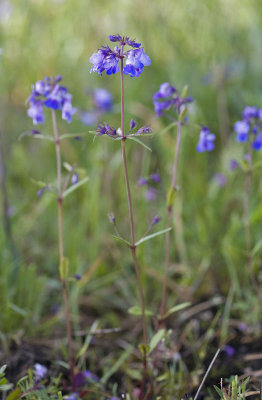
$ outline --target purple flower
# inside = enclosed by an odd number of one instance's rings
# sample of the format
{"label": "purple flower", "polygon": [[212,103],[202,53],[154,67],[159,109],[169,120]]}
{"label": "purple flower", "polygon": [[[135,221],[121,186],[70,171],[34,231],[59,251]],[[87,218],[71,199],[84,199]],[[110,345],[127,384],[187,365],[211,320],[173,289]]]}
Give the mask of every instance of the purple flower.
{"label": "purple flower", "polygon": [[71,184],[73,185],[77,183],[78,183],[79,179],[78,173],[76,172],[72,175],[71,180]]}
{"label": "purple flower", "polygon": [[206,127],[202,127],[201,131],[200,132],[199,141],[197,146],[196,149],[199,152],[211,151],[214,149],[215,145],[214,146],[215,135],[212,133],[210,133],[210,129]]}
{"label": "purple flower", "polygon": [[37,363],[34,365],[35,371],[35,379],[39,381],[40,380],[44,378],[47,373],[47,368],[43,365],[39,363]]}
{"label": "purple flower", "polygon": [[136,125],[136,121],[135,123],[134,119],[131,119],[130,124],[130,131],[134,129]]}
{"label": "purple flower", "polygon": [[115,215],[112,213],[108,213],[108,217],[111,224],[112,223],[114,225],[116,221]]}
{"label": "purple flower", "polygon": [[145,197],[146,201],[150,202],[155,200],[156,199],[157,191],[157,190],[152,187],[149,187],[146,192],[145,195]]}
{"label": "purple flower", "polygon": [[227,181],[227,177],[222,173],[219,173],[215,174],[213,178],[215,183],[220,187],[224,187],[226,185]]}
{"label": "purple flower", "polygon": [[255,139],[252,145],[253,149],[257,151],[261,149],[262,145],[262,131],[260,132],[259,132],[255,138]]}
{"label": "purple flower", "polygon": [[126,36],[121,37],[121,35],[117,34],[115,35],[110,35],[108,36],[110,41],[113,42],[119,42],[119,44],[124,46],[125,45],[127,44],[128,45],[135,48],[139,48],[141,45],[141,44],[136,42],[134,39],[130,39],[129,37],[124,37]]}
{"label": "purple flower", "polygon": [[160,85],[160,90],[154,94],[153,99],[153,101],[164,98],[172,96],[176,91],[176,90],[170,83],[166,82]]}
{"label": "purple flower", "polygon": [[85,373],[83,373],[86,379],[88,380],[92,380],[98,382],[99,380],[99,378],[91,372],[87,370],[85,371],[83,372]]}
{"label": "purple flower", "polygon": [[151,133],[152,131],[152,129],[148,126],[143,126],[145,127],[141,127],[136,133],[138,135],[146,133]]}
{"label": "purple flower", "polygon": [[155,215],[152,220],[151,225],[154,225],[158,223],[161,219],[161,217],[157,215]]}
{"label": "purple flower", "polygon": [[28,110],[27,111],[28,116],[33,119],[33,124],[35,125],[39,124],[44,123],[45,119],[43,109],[43,105],[41,101],[40,101],[34,100],[36,101],[30,101],[30,106]]}
{"label": "purple flower", "polygon": [[98,109],[105,112],[109,112],[112,108],[112,103],[113,97],[111,93],[105,89],[101,88],[99,88],[94,90],[93,97],[95,105],[97,108]]}
{"label": "purple flower", "polygon": [[58,84],[58,83],[63,77],[59,76],[53,79],[46,77],[41,81],[37,81],[32,87],[32,91],[29,100],[29,108],[27,112],[28,116],[32,118],[35,125],[40,123],[44,123],[44,106],[56,110],[62,110],[62,119],[66,120],[68,123],[71,122],[72,116],[76,111],[76,108],[72,108],[72,95],[68,93],[67,88]]}
{"label": "purple flower", "polygon": [[144,177],[139,177],[138,182],[138,183],[140,186],[144,186],[148,184],[148,183],[147,179],[143,178]]}
{"label": "purple flower", "polygon": [[155,172],[157,173],[155,173],[151,175],[150,174],[150,178],[153,182],[157,183],[161,182],[161,178],[159,174],[160,173]]}
{"label": "purple flower", "polygon": [[65,400],[78,400],[79,398],[78,393],[75,393],[71,394],[66,397],[65,396]]}
{"label": "purple flower", "polygon": [[83,124],[87,126],[92,126],[97,124],[98,120],[96,113],[92,112],[81,112],[80,117]]}
{"label": "purple flower", "polygon": [[193,97],[183,97],[179,95],[176,90],[170,83],[166,82],[162,84],[161,83],[159,91],[154,94],[153,96],[153,100],[155,112],[157,115],[159,117],[163,115],[163,112],[173,107],[178,113],[182,112],[182,106],[193,101]]}
{"label": "purple flower", "polygon": [[99,125],[96,130],[98,136],[99,135],[106,135],[110,137],[113,137],[118,136],[115,128],[111,127],[109,124],[105,123]]}
{"label": "purple flower", "polygon": [[234,125],[234,129],[237,134],[237,141],[240,142],[247,142],[248,138],[248,134],[250,127],[248,122],[244,121],[237,121]]}
{"label": "purple flower", "polygon": [[262,108],[258,110],[258,117],[261,122],[262,120]]}
{"label": "purple flower", "polygon": [[235,348],[229,345],[225,345],[223,349],[223,350],[227,355],[227,356],[231,357],[234,356],[234,355],[236,352]]}
{"label": "purple flower", "polygon": [[45,190],[48,191],[50,190],[50,188],[47,184],[46,186],[39,189],[37,193],[37,197],[39,198],[42,197],[43,194]]}
{"label": "purple flower", "polygon": [[100,49],[90,57],[90,61],[93,65],[90,72],[97,72],[101,76],[104,70],[109,75],[117,73],[119,70],[119,63],[120,59],[124,58],[125,60],[124,74],[130,75],[132,77],[138,77],[142,73],[144,66],[149,66],[151,62],[149,57],[146,54],[143,48],[140,48],[141,44],[136,42],[132,40],[127,37],[122,37],[119,35],[110,35],[109,37],[110,41],[115,42],[119,42],[120,46],[123,47],[126,45],[133,47],[133,49],[126,51],[121,52],[120,47],[116,46],[113,50],[108,46],[105,46]]}
{"label": "purple flower", "polygon": [[127,52],[126,67],[125,65],[124,71],[123,69],[124,74],[129,75],[132,77],[138,77],[143,71],[144,66],[149,66],[151,63],[150,57],[146,55],[143,48],[138,48],[140,49],[131,50]]}
{"label": "purple flower", "polygon": [[231,159],[229,165],[229,167],[230,171],[234,171],[239,165],[237,161],[235,159]]}
{"label": "purple flower", "polygon": [[242,114],[243,119],[246,120],[250,120],[250,119],[258,117],[259,113],[258,108],[253,106],[252,107],[250,106],[246,106],[243,111]]}

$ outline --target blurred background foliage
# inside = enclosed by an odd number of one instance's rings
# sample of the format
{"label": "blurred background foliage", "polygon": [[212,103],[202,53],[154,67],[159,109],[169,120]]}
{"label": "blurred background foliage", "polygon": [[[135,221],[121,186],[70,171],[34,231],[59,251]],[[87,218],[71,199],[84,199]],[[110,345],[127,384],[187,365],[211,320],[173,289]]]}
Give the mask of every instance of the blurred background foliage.
{"label": "blurred background foliage", "polygon": [[[114,112],[103,119],[116,127],[120,126],[120,75],[99,77],[90,73],[89,56],[108,41],[107,35],[118,33],[128,35],[142,43],[152,62],[139,78],[126,77],[126,126],[132,117],[141,124],[151,124],[155,135],[145,143],[152,148],[152,154],[133,143],[128,144],[129,167],[133,186],[137,237],[144,233],[156,213],[163,217],[158,229],[165,228],[165,192],[170,181],[175,140],[175,131],[160,133],[169,122],[155,117],[151,98],[162,82],[168,81],[180,91],[186,83],[195,101],[189,112],[189,124],[184,127],[178,181],[180,187],[175,204],[175,229],[172,234],[173,250],[169,287],[170,291],[169,306],[188,299],[196,302],[217,294],[226,295],[232,286],[237,299],[236,306],[243,311],[243,318],[256,321],[258,315],[254,296],[246,295],[251,293],[245,262],[245,238],[243,224],[243,197],[244,177],[241,171],[229,172],[230,158],[241,159],[246,150],[236,142],[232,127],[246,104],[261,106],[262,13],[261,0],[162,0],[12,0],[0,0],[0,107],[2,227],[0,234],[1,257],[0,274],[1,333],[15,332],[19,329],[31,333],[40,328],[38,322],[61,303],[57,266],[58,260],[55,199],[46,192],[40,200],[36,195],[38,189],[30,179],[55,182],[55,152],[52,144],[28,137],[18,140],[21,133],[32,130],[32,121],[27,115],[25,102],[30,93],[31,84],[45,76],[62,75],[64,83],[73,95],[73,105],[80,110],[87,110],[91,107],[86,92],[89,88],[104,87],[114,95]],[[102,318],[103,326],[118,326],[120,314],[137,303],[134,272],[128,252],[111,237],[113,231],[106,214],[113,210],[119,228],[127,238],[129,233],[120,148],[119,144],[106,139],[89,136],[83,141],[64,141],[62,147],[63,159],[84,169],[91,180],[65,201],[64,212],[65,251],[70,260],[70,274],[83,274],[83,280],[70,286],[76,327],[79,323],[76,299],[87,314],[91,311]],[[146,295],[150,308],[157,312],[161,294],[164,253],[164,237],[159,237],[138,249],[143,272]],[[254,173],[251,200],[252,248],[258,243],[261,236],[261,182],[259,169]],[[215,153],[199,154],[195,151],[200,124],[208,125],[217,136]],[[145,189],[137,184],[138,176],[147,176],[158,170],[163,183],[158,187],[156,201],[146,202]],[[60,121],[60,133],[88,132],[77,114],[70,125]],[[259,280],[261,253],[258,245],[255,257],[255,270]],[[214,177],[216,173],[226,174],[226,184],[221,188]],[[40,130],[51,134],[51,121],[47,117],[47,123]],[[259,161],[260,152],[254,156]]]}

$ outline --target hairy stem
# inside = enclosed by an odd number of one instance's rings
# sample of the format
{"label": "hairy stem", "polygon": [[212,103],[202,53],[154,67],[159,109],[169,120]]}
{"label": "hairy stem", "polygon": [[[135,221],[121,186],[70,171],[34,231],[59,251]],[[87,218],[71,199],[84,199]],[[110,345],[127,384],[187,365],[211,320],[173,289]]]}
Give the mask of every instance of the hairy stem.
{"label": "hairy stem", "polygon": [[[62,175],[61,168],[62,170],[61,158],[61,154],[60,141],[58,132],[57,125],[55,110],[52,109],[52,115],[53,129],[55,141],[56,149],[57,173],[57,192],[58,214],[58,232],[59,250],[59,254],[60,264],[62,263],[64,258],[63,239],[63,217],[62,210],[63,198],[62,179]],[[70,315],[68,303],[68,297],[66,285],[66,281],[64,277],[60,277],[62,286],[62,290],[64,306],[64,311],[66,323],[67,336],[68,346],[68,354],[69,358],[70,370],[71,383],[73,383],[74,367],[73,355],[72,346],[72,332],[70,319]]]}
{"label": "hairy stem", "polygon": [[[168,271],[169,267],[170,249],[170,231],[166,232],[165,257],[165,267],[163,283],[162,296],[160,310],[160,316],[164,316],[166,305],[167,285]],[[175,151],[171,184],[170,190],[175,191],[177,172],[177,168],[180,149],[182,125],[181,122],[178,122],[177,127],[177,137]],[[173,205],[172,203],[167,205],[166,228],[170,227]]]}

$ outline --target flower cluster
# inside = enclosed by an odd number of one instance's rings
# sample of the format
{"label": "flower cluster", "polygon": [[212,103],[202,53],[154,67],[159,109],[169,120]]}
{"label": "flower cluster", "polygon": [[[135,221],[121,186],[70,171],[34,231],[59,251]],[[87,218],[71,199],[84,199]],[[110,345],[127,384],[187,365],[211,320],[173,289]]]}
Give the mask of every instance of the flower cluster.
{"label": "flower cluster", "polygon": [[254,106],[246,106],[242,113],[242,121],[237,121],[234,125],[234,129],[237,135],[237,142],[248,142],[250,137],[250,133],[254,135],[252,139],[252,146],[254,150],[260,150],[262,146],[262,108],[260,109]]}
{"label": "flower cluster", "polygon": [[89,111],[82,111],[80,115],[81,115],[81,120],[84,125],[89,126],[96,125],[100,119],[103,114],[112,110],[113,102],[113,97],[111,93],[107,90],[103,88],[98,88],[93,91],[88,91],[87,95],[88,93],[91,96],[93,105],[92,109]]}
{"label": "flower cluster", "polygon": [[168,111],[170,109],[175,109],[179,115],[183,109],[182,105],[183,106],[193,101],[193,97],[185,97],[181,96],[173,86],[170,83],[166,82],[162,84],[161,83],[159,91],[156,92],[153,97],[154,108],[157,115],[159,117],[163,115],[164,111]]}
{"label": "flower cluster", "polygon": [[[98,136],[105,135],[106,135],[111,138],[117,139],[118,138],[123,138],[121,134],[121,130],[120,129],[116,130],[115,128],[110,126],[109,124],[104,122],[104,123],[97,126],[96,132]],[[136,126],[136,122],[132,119],[130,122],[130,130],[129,130],[127,135],[124,136],[124,138],[139,136],[153,132],[152,131],[152,129],[147,125],[140,128],[134,133],[131,133],[132,131]]]}
{"label": "flower cluster", "polygon": [[29,108],[27,112],[28,116],[32,118],[35,125],[39,124],[44,123],[45,119],[44,114],[44,106],[56,110],[62,110],[62,119],[66,120],[69,124],[71,122],[72,116],[76,111],[76,108],[72,108],[72,95],[68,93],[68,89],[64,86],[62,86],[58,83],[63,79],[59,76],[53,79],[46,77],[42,80],[37,81],[32,87],[32,91],[29,100]]}
{"label": "flower cluster", "polygon": [[[132,77],[138,77],[143,72],[144,66],[148,66],[152,63],[149,57],[145,52],[141,44],[136,42],[136,41],[123,36],[123,37],[118,34],[116,35],[109,35],[109,40],[112,42],[118,42],[119,45],[112,50],[108,45],[104,46],[95,53],[90,57],[90,62],[94,65],[89,72],[97,72],[101,76],[104,70],[109,75],[117,73],[119,70],[119,62],[121,59],[125,59],[125,66],[123,70],[123,73]],[[127,45],[133,48],[126,51],[123,49]]]}
{"label": "flower cluster", "polygon": [[211,133],[209,128],[207,127],[202,127],[201,131],[200,132],[199,141],[197,145],[196,150],[199,152],[211,151],[213,150],[215,146],[214,142],[216,137],[213,133]]}

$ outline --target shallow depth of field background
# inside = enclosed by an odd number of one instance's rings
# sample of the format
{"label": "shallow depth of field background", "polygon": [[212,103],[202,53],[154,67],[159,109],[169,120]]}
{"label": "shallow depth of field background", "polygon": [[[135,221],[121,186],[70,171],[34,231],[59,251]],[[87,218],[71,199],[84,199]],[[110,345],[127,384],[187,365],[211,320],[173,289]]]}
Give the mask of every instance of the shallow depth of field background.
{"label": "shallow depth of field background", "polygon": [[[178,181],[180,188],[175,203],[175,229],[172,235],[173,250],[169,284],[169,306],[189,299],[194,303],[220,295],[233,294],[232,312],[240,313],[245,322],[254,323],[258,320],[259,312],[249,280],[245,264],[245,238],[243,224],[243,196],[244,178],[240,171],[229,172],[230,158],[242,159],[244,147],[236,142],[232,127],[246,104],[262,107],[262,13],[260,0],[142,0],[25,0],[0,0],[0,116],[2,203],[0,239],[1,262],[0,267],[0,331],[3,344],[7,335],[49,334],[49,318],[61,302],[58,263],[56,201],[48,192],[39,200],[36,194],[38,189],[31,179],[53,182],[56,177],[55,150],[51,143],[28,137],[19,140],[19,136],[33,127],[31,120],[27,115],[25,103],[30,93],[31,84],[45,76],[62,75],[64,84],[73,95],[73,105],[80,110],[88,110],[91,106],[86,90],[102,86],[112,92],[115,104],[113,113],[102,118],[117,128],[120,124],[120,76],[90,74],[89,56],[108,41],[107,35],[118,33],[127,35],[140,41],[153,62],[138,78],[125,77],[126,101],[126,126],[133,117],[140,125],[151,124],[155,135],[144,142],[153,149],[151,153],[132,142],[127,144],[138,239],[144,233],[155,213],[163,217],[156,229],[165,229],[165,191],[170,183],[175,132],[160,133],[169,122],[154,115],[152,97],[162,83],[168,81],[180,91],[186,83],[195,100],[189,114],[189,124],[184,127]],[[128,308],[138,304],[134,272],[129,252],[112,237],[113,230],[106,213],[114,211],[119,229],[126,238],[129,234],[127,206],[119,142],[87,135],[83,141],[64,141],[62,148],[63,159],[82,168],[91,179],[64,202],[65,255],[70,259],[70,275],[81,274],[84,278],[78,283],[72,282],[70,289],[75,328],[97,317],[103,327],[119,327]],[[147,307],[157,312],[159,305],[164,262],[164,237],[159,237],[138,248],[138,254],[142,267]],[[261,173],[259,169],[253,175],[251,202],[252,249],[261,239],[262,209]],[[200,155],[196,150],[200,124],[208,125],[217,136],[215,152]],[[137,179],[158,171],[163,179],[155,201],[146,202],[144,188],[138,186]],[[60,133],[85,133],[90,129],[82,125],[79,115],[74,115],[71,125],[59,120]],[[11,232],[4,228],[4,191],[8,197],[8,209]],[[226,174],[227,184],[220,188],[213,176],[218,173]],[[50,117],[46,109],[47,124],[38,127],[42,132],[52,134]],[[260,262],[260,246],[255,253],[255,271],[259,280]],[[262,158],[258,151],[254,159]]]}

